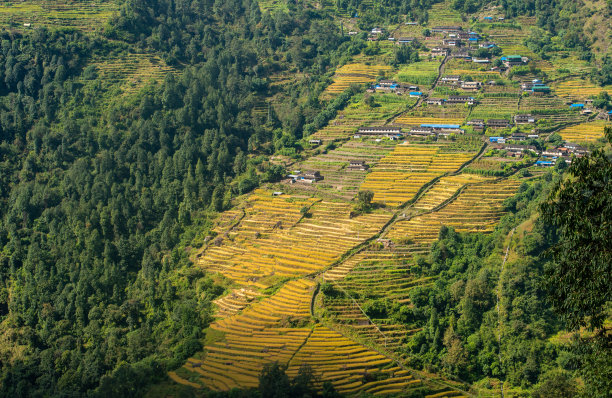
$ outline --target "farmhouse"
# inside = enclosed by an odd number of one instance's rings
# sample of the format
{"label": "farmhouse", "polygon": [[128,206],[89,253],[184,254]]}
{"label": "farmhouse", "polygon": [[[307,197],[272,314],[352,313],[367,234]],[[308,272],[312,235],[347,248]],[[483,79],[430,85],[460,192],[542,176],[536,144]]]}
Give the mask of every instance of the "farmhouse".
{"label": "farmhouse", "polygon": [[529,61],[527,57],[522,57],[519,55],[508,55],[510,56],[501,57],[501,59],[505,66],[510,67],[517,65],[521,65]]}
{"label": "farmhouse", "polygon": [[504,137],[489,137],[489,141],[492,143],[504,143],[505,141]]}
{"label": "farmhouse", "polygon": [[422,96],[422,92],[414,91],[412,91],[409,93],[410,97],[420,97]]}
{"label": "farmhouse", "polygon": [[447,56],[450,50],[449,48],[439,47],[433,47],[431,51],[431,55],[435,57],[438,56]]}
{"label": "farmhouse", "polygon": [[526,151],[531,151],[537,154],[539,154],[539,152],[535,146],[527,145],[519,145],[516,144],[512,145],[506,145],[502,148],[512,154],[520,156]]}
{"label": "farmhouse", "polygon": [[392,80],[381,80],[378,82],[378,86],[383,87],[388,87],[390,88],[394,86],[397,86],[397,82]]}
{"label": "farmhouse", "polygon": [[483,64],[487,64],[491,62],[488,58],[472,58],[472,60],[474,63]]}
{"label": "farmhouse", "polygon": [[443,105],[445,100],[440,98],[428,98],[426,101],[427,104],[432,105]]}
{"label": "farmhouse", "polygon": [[414,42],[417,40],[413,37],[400,37],[398,40],[398,44],[409,44]]}
{"label": "farmhouse", "polygon": [[570,104],[570,109],[575,110],[580,110],[584,108],[584,104],[580,103]]}
{"label": "farmhouse", "polygon": [[547,161],[539,160],[537,161],[536,162],[536,166],[541,167],[550,167],[554,166],[554,162],[550,161]]}
{"label": "farmhouse", "polygon": [[401,135],[401,128],[397,127],[384,127],[363,127],[359,128],[358,133],[359,136],[385,136],[387,137]]}
{"label": "farmhouse", "polygon": [[550,149],[542,152],[542,156],[556,158],[556,157],[560,157],[564,155],[564,151],[562,151],[557,148],[553,149]]}
{"label": "farmhouse", "polygon": [[412,127],[409,133],[412,136],[420,136],[424,137],[428,136],[435,135],[435,133],[432,128],[426,127]]}
{"label": "farmhouse", "polygon": [[319,171],[310,171],[302,173],[301,171],[295,171],[287,177],[290,178],[292,183],[299,182],[312,184],[312,183],[325,179],[321,175]]}
{"label": "farmhouse", "polygon": [[431,29],[431,32],[436,33],[450,33],[455,32],[455,33],[459,32],[463,30],[461,26],[436,26]]}
{"label": "farmhouse", "polygon": [[473,105],[477,102],[476,101],[473,97],[469,96],[449,96],[449,97],[446,101],[447,103],[454,104],[466,103],[469,105]]}
{"label": "farmhouse", "polygon": [[480,48],[484,48],[488,49],[496,47],[496,44],[493,42],[487,41],[483,41],[485,42],[481,42],[479,45]]}
{"label": "farmhouse", "polygon": [[516,115],[514,118],[515,123],[518,124],[522,124],[535,123],[537,119],[536,117],[528,114],[526,115]]}
{"label": "farmhouse", "polygon": [[461,83],[461,88],[465,90],[471,90],[475,91],[479,90],[481,85],[480,82],[467,82],[465,81]]}
{"label": "farmhouse", "polygon": [[460,39],[443,39],[443,45],[449,46],[453,47],[460,46],[462,42],[461,41]]}
{"label": "farmhouse", "polygon": [[441,78],[441,83],[450,84],[459,84],[460,82],[460,78],[462,78],[458,75],[449,75]]}
{"label": "farmhouse", "polygon": [[473,130],[476,131],[483,131],[485,127],[485,123],[484,119],[472,119],[467,122],[467,125],[472,126]]}
{"label": "farmhouse", "polygon": [[371,30],[371,34],[376,35],[382,34],[383,32],[381,28],[374,28]]}
{"label": "farmhouse", "polygon": [[469,60],[471,59],[471,57],[468,52],[467,50],[459,50],[454,52],[453,51],[452,57],[455,58]]}
{"label": "farmhouse", "polygon": [[513,140],[519,141],[523,141],[527,139],[527,137],[525,134],[521,133],[513,133],[511,137],[509,137]]}
{"label": "farmhouse", "polygon": [[465,131],[459,127],[461,126],[457,124],[421,124],[420,127],[423,128],[430,128],[434,132],[438,134],[444,135],[453,134],[461,134]]}
{"label": "farmhouse", "polygon": [[347,169],[352,170],[363,170],[361,171],[367,170],[369,166],[364,162],[366,161],[356,160],[350,160]]}
{"label": "farmhouse", "polygon": [[487,121],[487,125],[492,128],[506,128],[511,126],[511,124],[508,120],[504,119],[488,119]]}

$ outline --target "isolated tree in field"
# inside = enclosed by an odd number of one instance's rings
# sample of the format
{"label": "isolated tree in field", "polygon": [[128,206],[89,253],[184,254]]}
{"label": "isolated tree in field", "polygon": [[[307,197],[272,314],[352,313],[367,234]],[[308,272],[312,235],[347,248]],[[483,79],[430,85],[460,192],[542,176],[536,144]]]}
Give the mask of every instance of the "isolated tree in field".
{"label": "isolated tree in field", "polygon": [[[602,328],[611,300],[612,290],[610,286],[612,278],[612,161],[604,150],[597,150],[588,156],[574,159],[568,170],[569,177],[554,186],[548,199],[541,207],[543,219],[558,229],[559,241],[550,250],[554,261],[548,268],[546,282],[552,303],[571,329],[585,326],[592,330]],[[608,140],[612,143],[612,128],[606,128],[605,133]]]}
{"label": "isolated tree in field", "polygon": [[372,201],[374,194],[372,191],[368,190],[364,191],[359,191],[357,195],[357,202],[355,206],[355,210],[361,212],[369,210],[371,207]]}

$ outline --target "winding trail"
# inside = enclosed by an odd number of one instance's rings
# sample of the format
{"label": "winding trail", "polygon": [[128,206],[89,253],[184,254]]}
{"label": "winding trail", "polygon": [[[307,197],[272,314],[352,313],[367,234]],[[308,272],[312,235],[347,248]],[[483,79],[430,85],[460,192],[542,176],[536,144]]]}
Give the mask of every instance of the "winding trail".
{"label": "winding trail", "polygon": [[[497,336],[498,348],[498,358],[500,366],[502,362],[501,353],[501,344],[502,330],[503,324],[501,315],[500,304],[501,297],[502,291],[502,277],[505,269],[505,265],[507,261],[509,253],[510,246],[512,242],[512,238],[516,229],[516,227],[511,230],[506,249],[499,276],[497,289],[496,302],[496,309],[498,317],[498,332]],[[502,380],[500,384],[501,394],[501,398],[504,398],[504,381]]]}

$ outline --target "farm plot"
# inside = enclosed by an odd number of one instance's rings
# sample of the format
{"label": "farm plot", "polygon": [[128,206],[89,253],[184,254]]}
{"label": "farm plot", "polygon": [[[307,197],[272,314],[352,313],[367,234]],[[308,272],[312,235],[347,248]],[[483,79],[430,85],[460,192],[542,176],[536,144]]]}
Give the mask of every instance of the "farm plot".
{"label": "farm plot", "polygon": [[399,96],[395,94],[381,94],[377,93],[371,95],[374,99],[375,107],[370,107],[363,102],[364,95],[356,95],[346,107],[327,125],[312,135],[312,138],[317,139],[326,140],[345,139],[350,137],[354,134],[358,127],[383,124],[391,116],[400,112],[416,102],[416,98],[411,98],[407,96]]}
{"label": "farm plot", "polygon": [[519,97],[517,95],[512,97],[503,96],[499,97],[489,96],[482,98],[472,111],[470,117],[474,118],[493,119],[498,118],[511,120],[512,116],[517,113],[518,109]]}
{"label": "farm plot", "polygon": [[570,142],[579,143],[593,142],[604,136],[604,130],[605,126],[611,124],[600,120],[567,127],[558,132],[563,139]]}
{"label": "farm plot", "polygon": [[422,186],[434,178],[447,172],[455,170],[472,157],[475,153],[441,153],[441,145],[398,145],[392,153],[381,159],[377,167],[367,175],[365,182],[361,186],[361,190],[370,190],[374,192],[374,200],[392,206],[396,206],[409,200],[419,191]]}
{"label": "farm plot", "polygon": [[368,65],[364,63],[355,63],[351,64],[347,64],[337,69],[333,78],[334,82],[324,91],[323,95],[326,96],[338,94],[345,90],[353,84],[358,84],[371,83],[375,81],[377,76],[391,71],[391,66],[387,65]]}
{"label": "farm plot", "polygon": [[37,28],[42,26],[59,28],[60,27],[71,27],[86,31],[93,31],[99,28],[115,13],[119,10],[119,2],[109,1],[67,1],[61,2],[46,0],[36,0],[24,2],[0,2],[0,25],[7,28],[24,30]]}
{"label": "farm plot", "polygon": [[438,211],[413,218],[407,221],[397,222],[388,233],[387,237],[394,240],[410,239],[417,243],[429,244],[437,239],[441,225],[452,226],[458,231],[465,232],[490,232],[503,214],[502,204],[505,199],[515,193],[520,181],[512,179],[507,179],[502,181],[490,182],[468,186],[453,202]]}
{"label": "farm plot", "polygon": [[[320,270],[333,262],[344,252],[375,233],[391,216],[384,210],[350,218],[352,207],[349,203],[317,202],[309,207],[308,217],[301,218],[300,210],[304,202],[297,201],[293,203],[269,197],[265,200],[256,200],[259,211],[252,216],[248,214],[236,228],[236,236],[228,235],[228,239],[223,240],[217,244],[211,244],[198,259],[198,264],[212,272],[218,272],[242,286],[251,285],[260,288],[268,287],[274,278],[304,275]],[[296,210],[300,221],[296,223],[295,214]]]}
{"label": "farm plot", "polygon": [[133,93],[146,84],[152,81],[162,82],[168,73],[173,73],[174,69],[166,64],[161,58],[145,54],[128,54],[115,58],[109,58],[93,64],[96,68],[98,75],[106,82],[115,83],[120,84],[124,93]]}
{"label": "farm plot", "polygon": [[395,77],[397,81],[425,86],[426,87],[432,85],[438,75],[438,70],[441,63],[435,60],[433,61],[419,61],[400,68]]}
{"label": "farm plot", "polygon": [[258,383],[258,377],[264,365],[271,362],[287,363],[311,333],[311,329],[304,327],[291,328],[289,324],[296,323],[307,324],[310,316],[310,300],[316,284],[308,278],[287,282],[276,294],[252,305],[240,314],[216,321],[210,327],[224,335],[223,340],[212,343],[206,346],[203,352],[188,360],[183,369],[198,376],[197,384],[216,390],[228,390],[235,387],[243,388],[256,387]]}
{"label": "farm plot", "polygon": [[420,197],[413,207],[417,209],[425,211],[433,209],[452,197],[461,187],[468,183],[483,181],[486,178],[477,175],[467,174],[459,174],[461,175],[443,177],[438,181]]}
{"label": "farm plot", "polygon": [[530,96],[528,97],[521,98],[519,109],[520,113],[540,114],[544,114],[556,111],[560,111],[567,112],[567,106],[564,101],[557,97],[547,96],[548,97]]}
{"label": "farm plot", "polygon": [[555,84],[552,87],[555,94],[561,97],[573,100],[582,100],[593,96],[597,96],[602,91],[612,92],[612,86],[608,86],[600,87],[585,79],[573,79],[569,80],[565,80]]}
{"label": "farm plot", "polygon": [[379,353],[360,345],[325,327],[316,326],[306,343],[297,353],[291,361],[287,374],[291,377],[295,377],[303,363],[311,366],[315,375],[319,377],[321,382],[330,381],[341,394],[353,394],[361,391],[378,395],[393,392],[401,392],[418,383],[408,372],[394,365],[392,361]]}
{"label": "farm plot", "polygon": [[310,158],[302,163],[296,165],[295,168],[305,170],[318,170],[324,176],[324,180],[318,183],[313,185],[313,189],[329,191],[348,200],[352,199],[357,192],[367,173],[367,170],[353,170],[348,168],[349,161],[364,161],[370,168],[377,164],[379,160],[393,150],[392,144],[388,141],[377,143],[371,141],[363,142],[352,140],[343,144],[342,146],[327,153]]}
{"label": "farm plot", "polygon": [[429,25],[432,26],[441,25],[445,26],[452,25],[462,25],[463,23],[460,13],[452,8],[449,2],[441,2],[439,3],[433,4],[431,8],[428,13],[429,17]]}

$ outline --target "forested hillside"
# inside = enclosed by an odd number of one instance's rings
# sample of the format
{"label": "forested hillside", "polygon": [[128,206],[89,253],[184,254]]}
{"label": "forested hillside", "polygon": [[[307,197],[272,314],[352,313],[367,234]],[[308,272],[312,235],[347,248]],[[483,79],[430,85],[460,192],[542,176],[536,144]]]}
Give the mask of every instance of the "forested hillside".
{"label": "forested hillside", "polygon": [[[567,283],[551,264],[569,260],[554,250],[569,232],[559,215],[568,207],[539,207],[569,178],[585,177],[587,165],[568,177],[566,163],[593,152],[603,171],[598,181],[609,180],[609,146],[603,136],[610,117],[612,81],[609,41],[609,3],[446,1],[124,0],[65,2],[36,0],[0,6],[0,397],[221,396],[234,387],[236,396],[258,397],[368,395],[450,397],[503,396],[595,396],[609,390],[610,355],[593,365],[594,353],[609,350],[609,290],[600,296],[596,314],[577,307],[582,319],[568,317],[567,297],[554,295],[557,285],[545,283],[545,276]],[[450,45],[449,24],[480,36],[460,56],[456,47],[439,57],[435,48]],[[536,80],[550,85],[544,95],[524,91],[521,84]],[[442,126],[453,133],[418,136],[406,132]],[[517,52],[528,57],[529,63],[503,68]],[[600,196],[600,214],[609,214],[609,189]],[[521,150],[496,145],[492,139],[505,138]],[[595,251],[606,247],[610,237],[600,233]],[[598,277],[609,278],[603,252]],[[492,127],[494,118],[512,122],[500,130]],[[446,85],[451,76],[460,76],[463,86]],[[385,135],[371,136],[363,128],[382,129]],[[453,98],[463,96],[473,103],[452,104]],[[536,116],[519,126],[516,116]],[[407,133],[400,140],[387,131]],[[478,130],[478,119],[491,124]]]}

